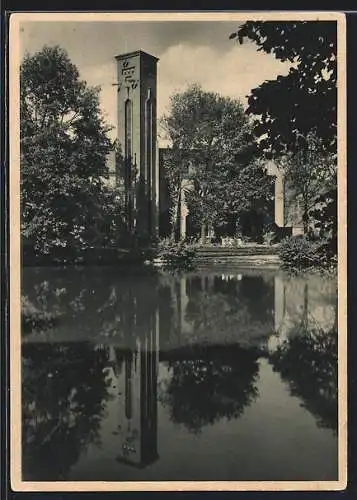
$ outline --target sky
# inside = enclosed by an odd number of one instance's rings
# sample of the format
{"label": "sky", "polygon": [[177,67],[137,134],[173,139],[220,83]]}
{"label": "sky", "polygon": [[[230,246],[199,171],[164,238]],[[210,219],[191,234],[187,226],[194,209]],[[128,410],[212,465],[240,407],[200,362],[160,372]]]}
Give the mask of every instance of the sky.
{"label": "sky", "polygon": [[237,41],[229,39],[229,35],[238,29],[238,21],[76,21],[23,21],[20,25],[20,45],[21,57],[28,51],[31,55],[46,45],[59,45],[66,49],[71,60],[78,68],[81,78],[87,81],[89,85],[99,85],[102,89],[100,96],[101,108],[106,121],[114,127],[111,133],[113,140],[116,135],[116,88],[112,85],[115,81],[115,55],[140,49],[159,58],[158,67],[158,118],[168,111],[170,96],[175,92],[184,90],[191,83],[200,83],[204,90],[217,92],[225,96],[240,100],[246,106],[249,92],[266,80],[275,79],[279,74],[284,75],[289,72],[289,64],[278,61],[274,56],[257,51],[257,46],[248,41],[241,45]]}

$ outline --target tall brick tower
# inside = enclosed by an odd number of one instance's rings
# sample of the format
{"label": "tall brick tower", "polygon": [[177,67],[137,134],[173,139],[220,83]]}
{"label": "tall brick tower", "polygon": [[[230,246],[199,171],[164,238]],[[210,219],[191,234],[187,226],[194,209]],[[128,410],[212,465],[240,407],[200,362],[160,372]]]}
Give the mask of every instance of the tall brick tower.
{"label": "tall brick tower", "polygon": [[123,161],[121,172],[124,185],[127,224],[130,231],[135,231],[142,235],[153,235],[157,233],[158,219],[158,173],[157,150],[157,58],[140,50],[116,56],[117,68],[118,96],[117,100],[118,114],[118,139],[122,147]]}

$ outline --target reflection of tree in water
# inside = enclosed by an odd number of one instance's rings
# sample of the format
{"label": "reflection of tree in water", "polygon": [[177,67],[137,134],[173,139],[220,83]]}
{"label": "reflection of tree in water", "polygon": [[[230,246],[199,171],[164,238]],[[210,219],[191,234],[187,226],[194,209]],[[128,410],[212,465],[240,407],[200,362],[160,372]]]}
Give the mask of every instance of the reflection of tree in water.
{"label": "reflection of tree in water", "polygon": [[25,281],[23,292],[23,318],[27,333],[45,333],[48,338],[56,331],[57,326],[66,325],[67,333],[73,331],[74,338],[79,334],[82,338],[101,337],[111,337],[131,339],[135,333],[139,335],[146,330],[149,322],[156,310],[160,299],[158,293],[159,286],[156,274],[147,271],[137,275],[133,273],[127,276],[123,271],[119,277],[114,269],[74,269],[69,272],[65,270],[62,275],[51,270],[45,280],[46,273],[30,274]]}
{"label": "reflection of tree in water", "polygon": [[258,319],[263,323],[272,321],[275,306],[274,301],[274,282],[265,280],[262,276],[243,276],[239,284],[239,291],[240,295],[243,299],[252,318]]}
{"label": "reflection of tree in water", "polygon": [[170,410],[171,418],[175,423],[183,424],[192,432],[198,433],[203,426],[211,424],[222,418],[233,419],[239,417],[247,406],[257,397],[258,391],[255,384],[258,376],[257,352],[253,350],[245,350],[239,347],[229,346],[230,347],[192,348],[168,362],[168,370],[172,373],[167,385],[161,388],[160,401]]}
{"label": "reflection of tree in water", "polygon": [[[45,334],[47,339],[57,335],[58,328],[66,337],[97,338],[114,337],[118,340],[130,340],[145,333],[155,314],[159,315],[165,337],[168,341],[172,335],[180,335],[182,318],[186,319],[200,335],[208,329],[212,331],[225,331],[235,335],[238,329],[241,335],[264,335],[273,328],[271,315],[273,295],[270,284],[259,277],[243,277],[241,281],[234,279],[226,281],[219,276],[210,275],[182,277],[160,276],[149,271],[126,275],[111,269],[82,269],[64,270],[60,273],[53,270],[35,273],[27,272],[24,277],[23,298],[23,324],[28,333]],[[182,296],[184,301],[181,314],[181,304]]]}
{"label": "reflection of tree in water", "polygon": [[201,286],[199,282],[192,280],[189,289],[189,299],[186,310],[186,321],[192,324],[194,332],[198,334],[201,332],[205,334],[210,331],[223,332],[227,335],[239,336],[240,342],[267,337],[274,328],[273,317],[274,297],[272,287],[261,279],[249,278],[240,282],[233,280],[226,281],[214,278],[212,289]]}
{"label": "reflection of tree in water", "polygon": [[290,332],[290,338],[283,343],[270,357],[275,371],[280,371],[283,379],[288,382],[292,394],[302,399],[304,405],[315,417],[319,426],[337,430],[338,418],[338,404],[337,400],[338,390],[338,380],[337,371],[338,367],[337,340],[337,330],[333,329],[326,333],[318,328],[311,330],[302,330],[303,326],[298,326],[296,331]]}
{"label": "reflection of tree in water", "polygon": [[108,356],[106,350],[96,350],[90,344],[80,343],[63,345],[25,344],[22,348],[22,377],[23,433],[22,437],[23,449],[23,471],[25,480],[29,480],[33,477],[38,480],[64,480],[73,464],[77,462],[81,453],[91,443],[98,444],[98,431],[104,411],[104,402],[109,399],[108,384],[103,370],[107,364]]}
{"label": "reflection of tree in water", "polygon": [[202,330],[224,330],[233,323],[236,327],[239,327],[238,319],[242,323],[249,323],[250,316],[245,304],[221,293],[212,294],[209,292],[202,291],[190,297],[186,311],[186,317],[187,321],[191,322],[195,331]]}

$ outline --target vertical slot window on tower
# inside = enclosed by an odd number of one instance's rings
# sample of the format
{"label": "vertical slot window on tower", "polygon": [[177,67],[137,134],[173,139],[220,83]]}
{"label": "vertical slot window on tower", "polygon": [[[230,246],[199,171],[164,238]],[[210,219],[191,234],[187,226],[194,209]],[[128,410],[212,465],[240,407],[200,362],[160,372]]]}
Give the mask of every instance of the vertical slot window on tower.
{"label": "vertical slot window on tower", "polygon": [[152,102],[150,92],[146,101],[146,114],[145,112],[146,118],[146,153],[147,175],[147,179],[150,184],[151,172],[151,168],[152,146]]}
{"label": "vertical slot window on tower", "polygon": [[129,98],[125,102],[124,122],[125,138],[124,136],[125,172],[125,188],[126,196],[125,194],[126,201],[128,224],[129,229],[131,229],[133,221],[132,220],[132,192],[131,194],[133,174],[132,169],[132,102]]}
{"label": "vertical slot window on tower", "polygon": [[131,159],[132,155],[132,103],[130,99],[127,99],[125,103],[125,155],[126,159]]}
{"label": "vertical slot window on tower", "polygon": [[146,181],[147,185],[148,207],[148,223],[151,228],[151,206],[152,170],[152,108],[151,89],[149,89],[147,98],[145,104],[145,120],[146,124],[145,128],[146,136]]}

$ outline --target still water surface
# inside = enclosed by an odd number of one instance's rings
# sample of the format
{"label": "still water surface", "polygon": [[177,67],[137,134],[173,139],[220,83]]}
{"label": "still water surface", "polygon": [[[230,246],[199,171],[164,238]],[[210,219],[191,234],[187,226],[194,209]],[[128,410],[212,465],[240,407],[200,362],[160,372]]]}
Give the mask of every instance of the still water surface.
{"label": "still water surface", "polygon": [[201,270],[176,276],[169,274],[101,268],[68,269],[28,268],[23,271],[23,308],[39,319],[33,324],[23,320],[22,370],[23,432],[23,479],[33,481],[128,481],[193,480],[337,480],[337,297],[335,280],[318,277],[289,277],[279,272],[235,270]]}

